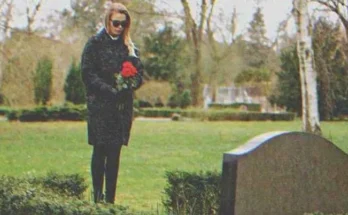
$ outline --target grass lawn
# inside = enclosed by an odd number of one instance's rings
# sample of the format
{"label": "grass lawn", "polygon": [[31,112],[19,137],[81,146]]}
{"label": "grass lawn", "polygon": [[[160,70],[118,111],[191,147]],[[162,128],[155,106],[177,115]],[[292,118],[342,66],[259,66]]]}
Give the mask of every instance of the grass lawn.
{"label": "grass lawn", "polygon": [[[257,135],[271,131],[299,131],[301,127],[301,121],[285,122],[199,122],[195,121],[185,122],[166,122],[140,121],[136,120],[133,125],[132,135],[129,146],[122,149],[117,196],[117,203],[137,210],[152,211],[158,207],[162,209],[161,203],[163,196],[162,192],[166,184],[165,172],[173,170],[196,171],[216,170],[221,171],[223,153],[232,149]],[[0,175],[20,176],[31,175],[37,176],[44,175],[51,170],[60,173],[81,173],[91,184],[90,173],[90,165],[91,147],[86,142],[86,122],[56,122],[40,123],[0,122]],[[343,150],[348,153],[348,122],[322,122],[321,126],[325,137],[333,142]]]}

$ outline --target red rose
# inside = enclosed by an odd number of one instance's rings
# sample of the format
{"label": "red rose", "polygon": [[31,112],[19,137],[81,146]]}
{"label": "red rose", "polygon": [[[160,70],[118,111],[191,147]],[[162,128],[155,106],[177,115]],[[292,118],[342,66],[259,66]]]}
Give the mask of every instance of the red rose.
{"label": "red rose", "polygon": [[123,63],[122,68],[121,74],[123,78],[124,76],[125,78],[135,76],[137,72],[136,68],[135,68],[131,62],[127,61]]}

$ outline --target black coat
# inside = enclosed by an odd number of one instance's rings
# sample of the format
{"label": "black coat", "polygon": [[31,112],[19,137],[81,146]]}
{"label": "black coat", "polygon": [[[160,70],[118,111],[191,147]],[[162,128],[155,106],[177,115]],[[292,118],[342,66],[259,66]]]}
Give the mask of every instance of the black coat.
{"label": "black coat", "polygon": [[[129,140],[133,116],[133,90],[139,88],[142,82],[143,67],[139,57],[130,57],[128,53],[128,49],[121,38],[117,40],[112,40],[110,36],[106,33],[105,28],[96,35],[90,38],[86,44],[82,54],[81,62],[82,78],[86,88],[88,116],[88,143],[92,145],[107,144],[120,144],[127,145]],[[122,64],[126,60],[131,61],[138,71],[137,80],[137,86],[133,89],[122,90],[118,92],[115,88],[115,81],[114,74],[120,72]],[[139,56],[138,50],[136,55]]]}

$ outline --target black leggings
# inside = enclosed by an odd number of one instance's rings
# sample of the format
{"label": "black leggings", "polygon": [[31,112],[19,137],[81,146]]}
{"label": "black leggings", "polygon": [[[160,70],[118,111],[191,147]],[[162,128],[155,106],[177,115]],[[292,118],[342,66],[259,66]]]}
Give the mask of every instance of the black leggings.
{"label": "black leggings", "polygon": [[116,191],[116,187],[118,174],[120,158],[120,154],[122,145],[110,144],[105,144],[101,145],[94,145],[91,163],[92,180],[93,186],[94,198],[94,202],[97,203],[103,200],[104,195],[103,194],[103,183],[105,177],[105,201],[109,203],[114,203],[115,199]]}

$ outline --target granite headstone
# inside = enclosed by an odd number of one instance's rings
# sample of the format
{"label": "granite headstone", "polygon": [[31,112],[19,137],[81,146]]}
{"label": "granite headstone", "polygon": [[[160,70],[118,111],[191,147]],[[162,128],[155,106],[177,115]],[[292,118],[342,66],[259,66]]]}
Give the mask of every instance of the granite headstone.
{"label": "granite headstone", "polygon": [[319,212],[328,213],[339,213],[348,212],[348,155],[331,142],[320,136],[302,132],[271,132],[256,137],[252,139],[245,144],[223,155],[222,191],[220,214],[223,215],[302,215],[305,213]]}

